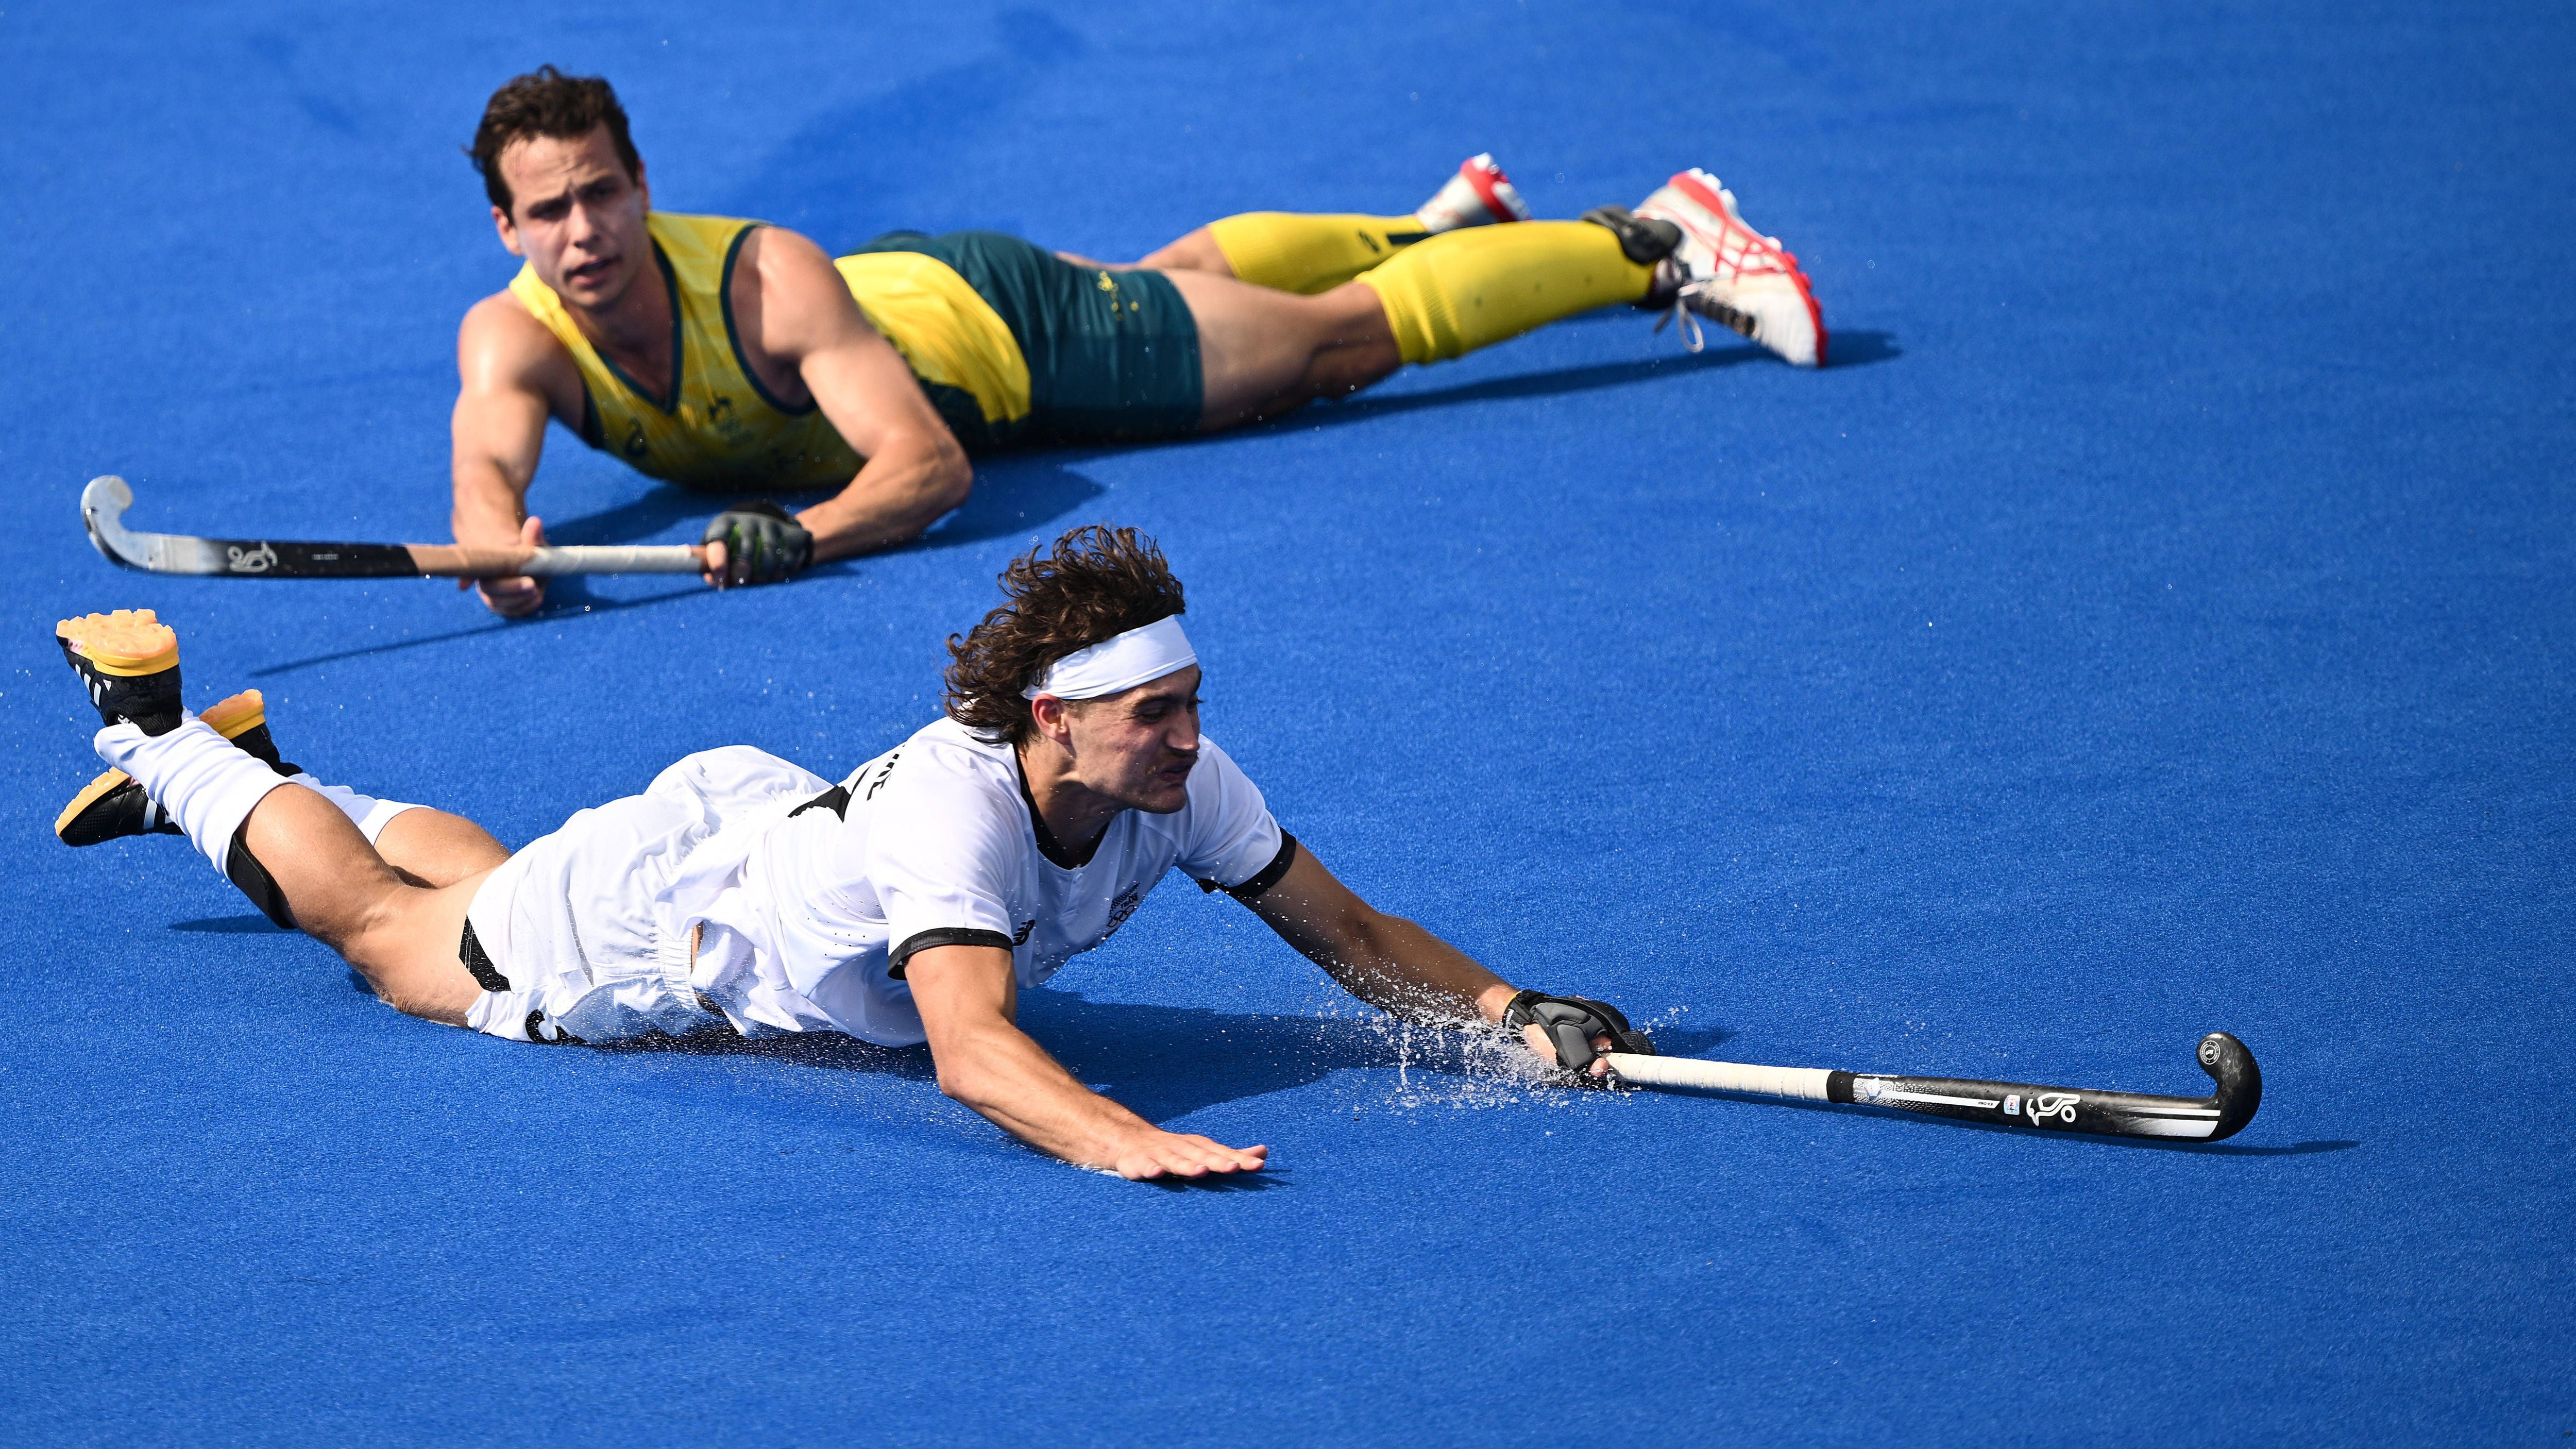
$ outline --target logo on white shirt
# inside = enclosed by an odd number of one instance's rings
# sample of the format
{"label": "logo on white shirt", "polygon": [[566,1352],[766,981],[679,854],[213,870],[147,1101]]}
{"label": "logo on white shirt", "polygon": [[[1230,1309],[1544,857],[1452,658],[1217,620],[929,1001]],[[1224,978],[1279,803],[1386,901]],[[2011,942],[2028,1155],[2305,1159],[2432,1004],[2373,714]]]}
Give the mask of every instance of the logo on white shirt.
{"label": "logo on white shirt", "polygon": [[1144,894],[1142,886],[1129,883],[1112,902],[1106,924],[1099,940],[1103,943],[1118,931],[1139,906]]}

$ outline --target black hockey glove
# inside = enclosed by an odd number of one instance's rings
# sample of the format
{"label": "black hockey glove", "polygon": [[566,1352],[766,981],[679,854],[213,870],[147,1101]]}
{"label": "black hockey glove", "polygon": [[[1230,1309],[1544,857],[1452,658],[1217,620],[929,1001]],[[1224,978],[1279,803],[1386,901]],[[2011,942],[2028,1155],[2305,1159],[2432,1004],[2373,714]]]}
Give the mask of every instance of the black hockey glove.
{"label": "black hockey glove", "polygon": [[1608,1037],[1613,1051],[1651,1055],[1655,1050],[1645,1034],[1634,1029],[1618,1009],[1598,1000],[1548,995],[1532,990],[1519,991],[1504,1008],[1503,1025],[1515,1034],[1528,1025],[1537,1025],[1554,1046],[1562,1066],[1572,1072],[1585,1073],[1597,1056],[1591,1040],[1596,1037]]}
{"label": "black hockey glove", "polygon": [[813,549],[813,536],[783,506],[764,498],[732,506],[710,521],[701,539],[703,545],[722,541],[726,546],[726,568],[719,584],[769,583],[783,580],[808,565]]}

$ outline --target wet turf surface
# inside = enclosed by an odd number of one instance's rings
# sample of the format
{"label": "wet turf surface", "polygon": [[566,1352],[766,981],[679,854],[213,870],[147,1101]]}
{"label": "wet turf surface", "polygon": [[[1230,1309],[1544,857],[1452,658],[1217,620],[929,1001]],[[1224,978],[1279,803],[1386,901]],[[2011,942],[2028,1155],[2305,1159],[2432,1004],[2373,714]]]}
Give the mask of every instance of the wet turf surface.
{"label": "wet turf surface", "polygon": [[[2571,22],[2559,7],[1751,6],[1469,12],[946,8],[876,20],[828,6],[437,15],[346,7],[0,12],[7,579],[12,1009],[0,1052],[0,1424],[16,1442],[1575,1442],[1597,1431],[1662,1443],[2559,1442],[2576,1424],[2571,1380],[2569,1067],[2571,540]],[[2201,1032],[2236,1031],[2265,1067],[2263,1115],[2218,1149],[2130,1147],[1760,1105],[1534,1093],[1447,1042],[1375,1026],[1231,903],[1173,887],[1027,1006],[1032,1029],[1087,1079],[1188,1130],[1272,1144],[1277,1171],[1231,1192],[1131,1186],[1042,1162],[934,1092],[923,1056],[828,1043],[728,1052],[531,1050],[401,1019],[162,838],[71,853],[46,836],[56,805],[98,768],[46,627],[63,613],[148,604],[181,624],[195,702],[256,684],[287,754],[337,780],[465,811],[520,842],[697,747],[749,741],[837,775],[929,718],[941,639],[987,607],[992,572],[1031,537],[1104,516],[1157,533],[1188,579],[1215,734],[1328,864],[1524,983],[1609,996],[1703,1056],[2189,1092]],[[1637,199],[1679,165],[1713,168],[1817,278],[1840,367],[1799,375],[1731,342],[1694,358],[1626,312],[1585,319],[1265,430],[1181,447],[988,459],[975,501],[916,548],[721,599],[670,579],[599,580],[508,626],[437,584],[242,585],[113,575],[79,538],[73,500],[93,473],[133,479],[142,529],[442,539],[454,319],[510,276],[458,147],[493,84],[544,59],[618,80],[663,205],[768,217],[841,245],[890,227],[999,226],[1086,253],[1129,256],[1231,210],[1407,208],[1464,153],[1494,149],[1544,215]],[[535,500],[562,542],[686,541],[707,511],[555,436]]]}

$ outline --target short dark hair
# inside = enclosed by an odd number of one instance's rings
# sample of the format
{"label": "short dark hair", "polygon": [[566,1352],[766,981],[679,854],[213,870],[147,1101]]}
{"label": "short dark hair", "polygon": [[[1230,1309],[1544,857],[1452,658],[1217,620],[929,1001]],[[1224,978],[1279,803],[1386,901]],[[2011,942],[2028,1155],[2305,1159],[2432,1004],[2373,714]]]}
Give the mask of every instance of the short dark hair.
{"label": "short dark hair", "polygon": [[1023,691],[1060,658],[1186,610],[1183,589],[1154,540],[1132,529],[1099,524],[1072,529],[1045,550],[1034,549],[1009,563],[998,578],[1007,599],[964,636],[950,636],[944,707],[950,717],[989,741],[1019,744],[1030,738],[1035,723]]}
{"label": "short dark hair", "polygon": [[641,162],[630,138],[628,120],[610,84],[601,77],[566,76],[551,65],[541,65],[536,71],[514,77],[492,94],[467,153],[483,178],[490,203],[508,215],[514,202],[499,164],[501,153],[513,142],[540,137],[577,141],[604,123],[630,180],[640,180]]}

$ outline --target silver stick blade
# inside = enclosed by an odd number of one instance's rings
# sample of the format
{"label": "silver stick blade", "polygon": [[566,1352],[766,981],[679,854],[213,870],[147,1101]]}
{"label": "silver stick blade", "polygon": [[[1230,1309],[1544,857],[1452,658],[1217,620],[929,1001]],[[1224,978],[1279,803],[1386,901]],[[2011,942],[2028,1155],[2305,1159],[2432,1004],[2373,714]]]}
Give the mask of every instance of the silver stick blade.
{"label": "silver stick blade", "polygon": [[224,559],[210,540],[177,535],[131,532],[122,525],[122,516],[133,501],[133,493],[123,478],[106,474],[92,480],[85,488],[81,500],[85,527],[95,548],[112,563],[123,567],[156,573],[205,575],[225,572]]}

